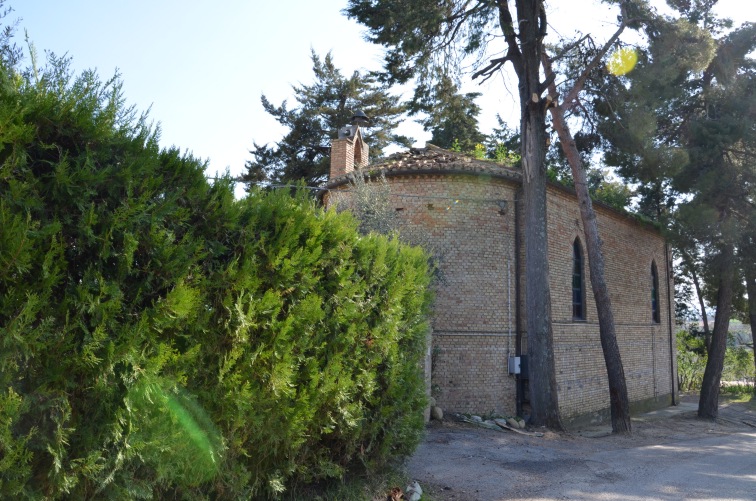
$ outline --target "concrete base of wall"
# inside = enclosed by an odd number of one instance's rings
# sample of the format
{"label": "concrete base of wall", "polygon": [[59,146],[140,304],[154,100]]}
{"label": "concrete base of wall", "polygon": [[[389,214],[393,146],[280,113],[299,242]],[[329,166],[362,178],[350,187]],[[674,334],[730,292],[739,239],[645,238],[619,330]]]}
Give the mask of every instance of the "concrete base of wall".
{"label": "concrete base of wall", "polygon": [[671,393],[639,401],[630,403],[631,415],[637,415],[668,407],[672,405],[673,401]]}
{"label": "concrete base of wall", "polygon": [[[594,426],[607,424],[611,422],[611,416],[609,406],[599,411],[563,418],[563,423],[567,430],[574,431]],[[632,416],[667,407],[672,405],[672,394],[668,394],[632,402],[630,404],[630,411]]]}

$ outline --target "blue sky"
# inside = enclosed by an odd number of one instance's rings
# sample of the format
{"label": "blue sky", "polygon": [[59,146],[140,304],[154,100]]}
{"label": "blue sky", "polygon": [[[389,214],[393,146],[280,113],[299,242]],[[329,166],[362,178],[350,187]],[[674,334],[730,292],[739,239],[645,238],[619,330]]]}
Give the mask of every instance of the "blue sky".
{"label": "blue sky", "polygon": [[[126,100],[141,110],[151,107],[150,117],[161,124],[161,145],[184,148],[209,161],[208,175],[228,169],[235,175],[240,173],[254,141],[262,144],[280,139],[284,130],[261,109],[260,95],[264,93],[275,105],[290,97],[292,84],[312,82],[310,48],[323,55],[332,50],[336,65],[349,75],[353,70],[378,69],[381,65],[381,50],[363,41],[361,27],[341,14],[347,0],[294,1],[222,0],[211,2],[196,0],[7,0],[14,11],[10,18],[20,18],[19,41],[26,30],[40,55],[47,51],[72,56],[74,69],[96,68],[103,79],[112,75],[117,68],[121,72]],[[575,29],[600,34],[606,33],[617,16],[594,0],[547,1],[552,34],[570,35]],[[470,84],[464,90],[483,92],[481,124],[484,131],[494,125],[496,112],[510,118],[516,111],[511,85],[499,77],[482,86]],[[722,12],[738,21],[756,21],[756,0],[720,0]],[[418,125],[409,122],[403,132],[422,145],[428,137]]]}
{"label": "blue sky", "polygon": [[151,106],[151,117],[162,125],[161,143],[165,146],[175,145],[193,151],[198,157],[210,160],[210,172],[223,171],[228,166],[235,175],[241,170],[254,140],[264,143],[280,138],[284,130],[261,109],[260,96],[263,92],[275,103],[289,97],[290,84],[311,79],[310,47],[323,54],[332,49],[338,65],[350,72],[363,66],[379,67],[380,51],[362,41],[359,27],[339,13],[345,2],[332,0],[306,1],[250,1],[220,0],[216,2],[165,0],[104,1],[100,0],[8,0],[15,18],[20,18],[20,39],[25,29],[40,55],[46,50],[71,55],[75,69],[96,68],[102,78],[110,77],[118,69],[122,76],[126,100],[143,110]]}

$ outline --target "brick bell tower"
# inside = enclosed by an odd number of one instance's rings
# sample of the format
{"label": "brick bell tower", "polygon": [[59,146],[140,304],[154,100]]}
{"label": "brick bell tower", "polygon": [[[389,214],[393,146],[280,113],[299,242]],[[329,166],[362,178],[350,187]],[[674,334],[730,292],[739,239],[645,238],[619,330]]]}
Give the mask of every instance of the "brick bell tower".
{"label": "brick bell tower", "polygon": [[353,172],[355,168],[359,168],[368,165],[368,147],[363,139],[360,127],[369,125],[369,119],[362,110],[357,110],[352,118],[352,125],[346,126],[339,129],[338,134],[338,138],[331,141],[331,158],[329,178],[333,179]]}

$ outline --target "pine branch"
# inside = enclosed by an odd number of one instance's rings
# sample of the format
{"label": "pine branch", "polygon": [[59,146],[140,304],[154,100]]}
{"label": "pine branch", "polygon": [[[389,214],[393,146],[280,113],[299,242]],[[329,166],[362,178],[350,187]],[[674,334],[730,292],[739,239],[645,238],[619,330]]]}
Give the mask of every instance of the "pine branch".
{"label": "pine branch", "polygon": [[[582,91],[586,81],[591,72],[596,68],[630,23],[637,20],[633,19],[628,19],[626,7],[626,3],[620,4],[621,14],[621,21],[619,26],[614,33],[594,56],[590,62],[585,67],[571,88],[565,93],[562,102],[566,113],[576,105],[577,95]],[[549,59],[547,55],[543,52],[542,59],[543,66],[546,74],[550,76],[553,72],[551,68],[551,62],[555,59]]]}
{"label": "pine branch", "polygon": [[509,55],[499,58],[492,59],[486,67],[476,72],[472,75],[472,79],[475,79],[481,76],[485,77],[479,82],[482,83],[489,79],[496,72],[508,61],[512,61],[511,57]]}
{"label": "pine branch", "polygon": [[509,7],[508,2],[500,0],[498,3],[499,11],[500,25],[505,37],[508,48],[506,58],[511,61],[517,74],[521,75],[524,70],[522,59],[522,53],[518,45],[517,39],[517,35],[514,29],[513,19]]}

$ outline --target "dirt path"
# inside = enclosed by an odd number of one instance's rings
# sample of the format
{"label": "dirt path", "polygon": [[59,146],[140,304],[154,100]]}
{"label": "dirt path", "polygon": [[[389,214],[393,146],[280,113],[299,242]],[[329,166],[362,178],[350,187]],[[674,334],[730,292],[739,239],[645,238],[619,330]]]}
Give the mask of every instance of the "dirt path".
{"label": "dirt path", "polygon": [[618,437],[608,434],[609,429],[560,434],[548,432],[541,438],[485,429],[462,423],[446,422],[431,425],[426,439],[408,464],[409,474],[438,500],[473,501],[577,499],[599,500],[678,499],[756,499],[756,414],[742,404],[720,404],[720,418],[714,423],[695,418],[695,397],[686,397],[680,406],[633,419],[633,436]]}

